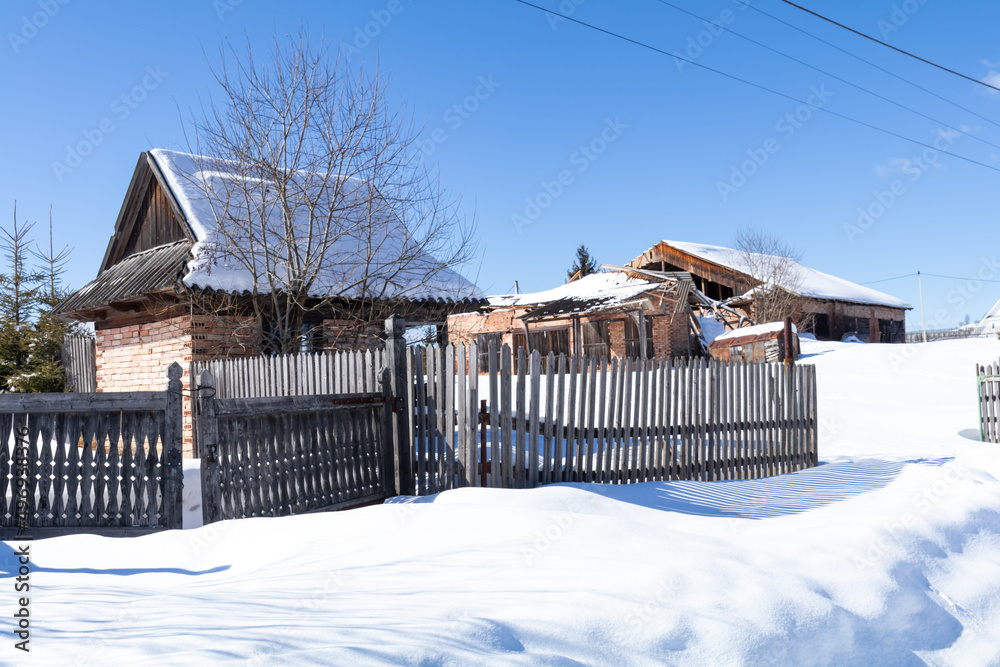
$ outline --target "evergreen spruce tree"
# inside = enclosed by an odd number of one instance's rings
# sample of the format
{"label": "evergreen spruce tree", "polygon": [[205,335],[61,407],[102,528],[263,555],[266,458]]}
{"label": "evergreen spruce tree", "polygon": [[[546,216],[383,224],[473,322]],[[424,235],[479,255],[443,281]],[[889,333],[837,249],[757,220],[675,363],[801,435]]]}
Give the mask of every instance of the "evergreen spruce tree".
{"label": "evergreen spruce tree", "polygon": [[[67,247],[57,254],[52,252],[52,231],[50,219],[50,249],[48,253],[30,250],[30,235],[35,223],[18,223],[15,205],[13,230],[0,229],[0,245],[7,268],[0,276],[0,391],[19,392],[60,392],[64,390],[64,372],[61,362],[61,353],[64,336],[76,327],[52,315],[51,311],[65,296],[60,279],[70,252]],[[31,266],[31,255],[43,261],[41,267]]]}
{"label": "evergreen spruce tree", "polygon": [[579,272],[579,278],[596,272],[598,267],[596,262],[589,253],[585,245],[581,244],[576,250],[576,260],[567,274],[569,279],[573,279]]}

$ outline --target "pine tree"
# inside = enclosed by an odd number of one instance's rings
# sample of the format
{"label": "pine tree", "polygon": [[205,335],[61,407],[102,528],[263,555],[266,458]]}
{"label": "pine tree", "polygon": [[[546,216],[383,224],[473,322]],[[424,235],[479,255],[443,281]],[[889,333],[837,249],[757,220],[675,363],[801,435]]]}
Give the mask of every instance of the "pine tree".
{"label": "pine tree", "polygon": [[571,280],[575,277],[583,277],[596,272],[598,267],[596,260],[593,259],[585,245],[581,244],[576,250],[576,259],[570,270],[566,273]]}

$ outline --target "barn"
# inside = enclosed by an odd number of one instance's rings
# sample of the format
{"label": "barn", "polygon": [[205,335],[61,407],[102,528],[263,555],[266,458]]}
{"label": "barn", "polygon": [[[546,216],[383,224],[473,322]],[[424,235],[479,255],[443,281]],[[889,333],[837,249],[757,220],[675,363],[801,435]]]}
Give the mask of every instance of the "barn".
{"label": "barn", "polygon": [[[257,354],[262,348],[261,332],[268,328],[247,315],[249,300],[267,298],[267,290],[212,253],[216,230],[210,187],[218,172],[208,178],[200,172],[201,157],[156,148],[140,155],[96,278],[63,301],[55,311],[64,317],[94,323],[96,338],[97,391],[158,391],[164,388],[167,367],[176,360],[184,369],[187,384],[190,362]],[[477,286],[425,254],[413,253],[406,268],[393,270],[391,283],[379,288],[382,299],[414,325],[442,322],[452,313],[476,308],[486,302]],[[357,312],[357,302],[371,300],[348,287],[341,265],[333,264],[325,270],[318,297],[330,306],[310,313],[304,345],[312,349],[358,348],[374,343],[374,327],[360,329],[344,314]],[[189,454],[191,444],[189,399],[185,397],[185,447]],[[381,267],[392,266],[393,258],[375,255],[367,259]],[[398,238],[399,230],[391,229],[384,236]]]}
{"label": "barn", "polygon": [[[805,266],[794,260],[776,259],[789,262],[794,284],[778,285],[797,295],[795,321],[800,331],[811,333],[821,340],[839,340],[850,333],[867,342],[903,343],[905,336],[905,313],[913,306],[893,296]],[[753,318],[754,289],[761,285],[748,270],[745,254],[731,248],[687,242],[660,241],[626,265],[635,269],[688,272],[696,288],[708,298]]]}

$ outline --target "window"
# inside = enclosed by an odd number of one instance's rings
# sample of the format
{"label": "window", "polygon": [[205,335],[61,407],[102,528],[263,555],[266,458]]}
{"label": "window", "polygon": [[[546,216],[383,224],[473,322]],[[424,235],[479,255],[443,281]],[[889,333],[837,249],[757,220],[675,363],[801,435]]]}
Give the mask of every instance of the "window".
{"label": "window", "polygon": [[595,356],[599,358],[610,358],[610,342],[608,321],[600,321],[596,322],[582,322],[583,344],[583,355],[587,357]]}
{"label": "window", "polygon": [[627,316],[625,320],[625,355],[629,358],[639,358],[643,357],[641,344],[642,342],[639,328],[637,320],[641,318],[645,326],[645,341],[646,345],[645,358],[651,358],[654,356],[652,320],[641,314]]}
{"label": "window", "polygon": [[477,335],[476,339],[479,361],[480,372],[488,372],[489,368],[489,347],[490,341],[493,341],[495,347],[496,361],[496,366],[499,371],[500,366],[499,357],[503,343],[502,342],[502,333],[486,333]]}

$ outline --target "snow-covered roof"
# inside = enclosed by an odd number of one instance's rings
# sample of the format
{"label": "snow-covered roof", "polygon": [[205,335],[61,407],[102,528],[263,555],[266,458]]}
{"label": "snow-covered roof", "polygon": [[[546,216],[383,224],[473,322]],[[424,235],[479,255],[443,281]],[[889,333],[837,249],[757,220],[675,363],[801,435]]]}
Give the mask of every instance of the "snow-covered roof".
{"label": "snow-covered roof", "polygon": [[[282,262],[272,267],[276,257],[287,256],[289,249],[304,257],[306,244],[315,241],[324,226],[315,222],[310,236],[310,222],[332,210],[338,212],[337,235],[324,259],[310,295],[451,301],[483,298],[483,293],[471,282],[421,249],[404,223],[388,206],[368,205],[380,199],[368,196],[369,185],[357,179],[341,179],[331,188],[330,181],[304,171],[296,174],[291,184],[307,194],[304,200],[320,201],[319,209],[310,212],[305,205],[292,213],[298,248],[290,248],[283,233],[282,210],[268,198],[268,183],[258,180],[254,182],[226,161],[162,149],[154,149],[149,152],[159,168],[196,240],[183,282],[188,286],[230,292],[248,292],[254,289],[254,277],[247,264],[254,265],[259,276],[272,270],[281,285],[287,266]],[[239,249],[244,261],[237,261],[232,252],[220,252],[217,221],[228,217],[265,223],[267,244],[248,242]],[[258,279],[257,292],[269,292],[269,286]],[[325,194],[319,198],[313,195],[318,191]]]}
{"label": "snow-covered roof", "polygon": [[987,335],[1000,332],[1000,299],[977,324],[971,325],[973,335]]}
{"label": "snow-covered roof", "polygon": [[[730,330],[714,338],[715,341],[740,338],[765,334],[783,330],[784,326],[784,322],[778,321]],[[792,323],[792,331],[797,333],[797,328]]]}
{"label": "snow-covered roof", "polygon": [[[795,269],[789,273],[795,274],[797,284],[792,286],[779,285],[803,297],[853,302],[857,303],[888,306],[896,308],[911,309],[911,305],[902,300],[892,296],[850,281],[806,267],[794,260],[789,260]],[[734,249],[713,245],[663,240],[664,244],[704,260],[746,274],[746,262],[741,253]]]}
{"label": "snow-covered roof", "polygon": [[551,304],[561,304],[560,312],[586,312],[624,305],[645,293],[663,287],[663,283],[631,278],[621,272],[602,272],[594,273],[552,289],[530,293],[487,296],[490,306],[497,308],[540,306]]}

